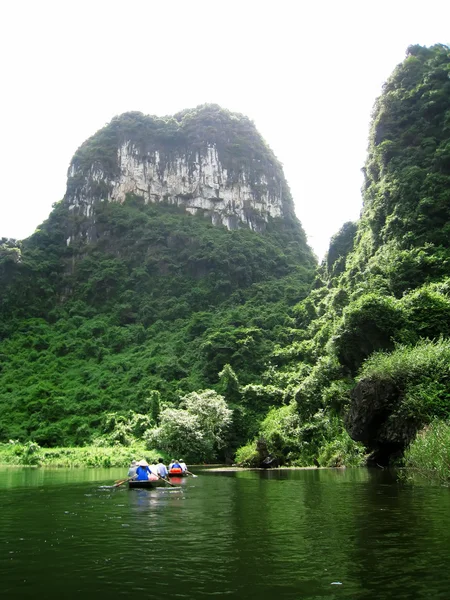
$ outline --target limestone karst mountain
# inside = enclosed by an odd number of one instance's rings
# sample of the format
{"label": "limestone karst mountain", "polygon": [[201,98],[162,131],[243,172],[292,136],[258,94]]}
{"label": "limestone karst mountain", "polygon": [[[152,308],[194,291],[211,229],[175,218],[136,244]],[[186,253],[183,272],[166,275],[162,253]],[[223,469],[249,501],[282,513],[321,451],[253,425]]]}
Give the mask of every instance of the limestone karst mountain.
{"label": "limestone karst mountain", "polygon": [[[280,164],[248,118],[222,109],[216,105],[204,105],[195,109],[182,112],[164,119],[136,113],[126,113],[114,119],[79,148],[72,161],[69,170],[65,202],[76,217],[90,217],[95,211],[95,203],[107,201],[123,203],[129,194],[141,197],[145,203],[163,203],[183,207],[188,213],[205,215],[215,224],[224,224],[229,230],[245,226],[256,231],[264,231],[270,218],[295,219],[292,199]],[[92,240],[95,219],[88,220],[81,230]]]}
{"label": "limestone karst mountain", "polygon": [[[218,376],[228,364],[243,385],[256,381],[266,368],[270,351],[285,336],[284,323],[287,309],[308,293],[316,262],[293,208],[293,202],[279,162],[248,118],[208,104],[164,119],[130,112],[115,118],[77,149],[69,168],[66,195],[32,237],[22,242],[4,241],[0,266],[1,342],[4,361],[0,370],[0,439],[33,439],[44,445],[89,443],[103,429],[107,413],[125,415],[147,413],[155,396],[176,406],[182,393],[225,385]],[[273,398],[262,400],[257,396],[244,407],[237,397],[240,414],[233,431],[234,445],[245,441]]]}
{"label": "limestone karst mountain", "polygon": [[286,463],[301,465],[361,465],[369,454],[379,465],[402,453],[419,430],[435,419],[450,419],[448,372],[450,325],[449,177],[450,52],[447,46],[412,47],[387,82],[373,112],[363,192],[363,210],[358,223],[346,223],[332,240],[326,261],[317,268],[298,218],[280,165],[248,119],[209,105],[162,119],[131,112],[116,118],[81,146],[70,165],[67,193],[50,217],[28,241],[2,243],[0,266],[0,439],[32,439],[44,444],[128,443],[134,439],[154,440],[159,407],[164,406],[193,435],[202,435],[184,409],[186,394],[203,391],[205,399],[221,393],[234,414],[220,458],[230,458],[240,444],[236,459],[246,465]]}

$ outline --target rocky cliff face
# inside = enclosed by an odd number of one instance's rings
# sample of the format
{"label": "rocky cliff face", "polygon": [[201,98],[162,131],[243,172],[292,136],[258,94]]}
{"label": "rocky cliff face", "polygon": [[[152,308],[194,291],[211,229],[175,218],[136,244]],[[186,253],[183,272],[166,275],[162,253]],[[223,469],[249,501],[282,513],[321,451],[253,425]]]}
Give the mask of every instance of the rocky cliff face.
{"label": "rocky cliff face", "polygon": [[354,440],[362,442],[371,452],[371,462],[382,464],[388,464],[390,459],[400,456],[413,439],[421,424],[420,418],[415,419],[411,417],[407,418],[397,414],[402,394],[401,390],[397,387],[393,381],[386,378],[386,380],[366,379],[359,382],[351,392],[352,403],[345,417],[345,422],[348,432]]}
{"label": "rocky cliff face", "polygon": [[191,214],[201,212],[216,225],[223,225],[230,229],[246,227],[256,231],[263,231],[270,218],[295,219],[292,200],[280,164],[247,118],[230,113],[215,106],[205,106],[165,119],[144,116],[140,113],[128,113],[118,117],[84,144],[76,153],[69,169],[65,202],[74,215],[76,224],[67,241],[81,232],[89,238],[95,237],[95,205],[99,202],[123,202],[129,194],[142,197],[146,203],[168,203],[184,207]]}

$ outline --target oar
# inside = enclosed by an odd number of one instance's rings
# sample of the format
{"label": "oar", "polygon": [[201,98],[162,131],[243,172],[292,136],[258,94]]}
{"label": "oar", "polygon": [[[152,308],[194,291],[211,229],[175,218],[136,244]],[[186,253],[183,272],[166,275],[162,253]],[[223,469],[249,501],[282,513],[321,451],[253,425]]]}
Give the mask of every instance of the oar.
{"label": "oar", "polygon": [[158,474],[159,479],[160,479],[166,483],[173,487],[178,487],[176,486],[166,479],[162,477],[162,476]]}
{"label": "oar", "polygon": [[120,480],[112,486],[110,487],[118,487],[125,483],[129,481],[131,481],[136,477],[131,477],[129,478],[125,478],[127,479]]}
{"label": "oar", "polygon": [[186,473],[192,476],[193,478],[197,478],[198,476],[194,474],[187,470],[186,469]]}

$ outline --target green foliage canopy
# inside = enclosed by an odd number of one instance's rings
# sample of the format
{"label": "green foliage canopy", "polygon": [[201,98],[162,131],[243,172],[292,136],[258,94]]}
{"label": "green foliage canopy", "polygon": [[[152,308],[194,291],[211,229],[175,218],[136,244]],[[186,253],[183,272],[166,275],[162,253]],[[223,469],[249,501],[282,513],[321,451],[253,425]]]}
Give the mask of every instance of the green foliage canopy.
{"label": "green foliage canopy", "polygon": [[182,397],[179,409],[165,408],[161,413],[159,427],[147,431],[145,436],[148,446],[161,448],[168,453],[177,457],[183,456],[187,461],[212,461],[217,457],[218,453],[226,444],[226,435],[232,421],[232,411],[228,408],[224,398],[212,390],[205,390],[200,392],[193,392]]}

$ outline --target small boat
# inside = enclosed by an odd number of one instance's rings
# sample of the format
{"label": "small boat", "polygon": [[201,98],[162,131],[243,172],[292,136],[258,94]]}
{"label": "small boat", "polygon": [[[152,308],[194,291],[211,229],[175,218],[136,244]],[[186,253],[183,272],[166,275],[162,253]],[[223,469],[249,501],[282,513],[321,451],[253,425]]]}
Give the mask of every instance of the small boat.
{"label": "small boat", "polygon": [[183,472],[179,469],[172,469],[168,471],[168,476],[171,477],[187,477],[187,472]]}
{"label": "small boat", "polygon": [[139,481],[135,480],[133,481],[129,481],[128,484],[129,488],[148,488],[146,489],[158,487],[166,485],[163,480],[159,479],[154,479],[156,480],[151,479],[153,480],[143,480]]}

